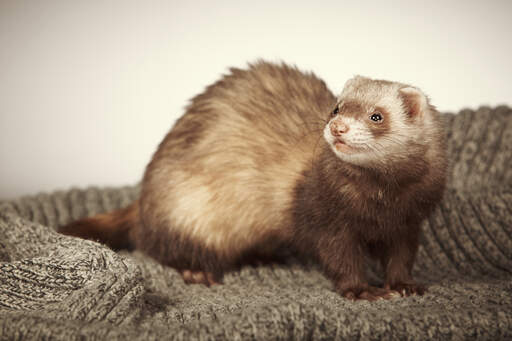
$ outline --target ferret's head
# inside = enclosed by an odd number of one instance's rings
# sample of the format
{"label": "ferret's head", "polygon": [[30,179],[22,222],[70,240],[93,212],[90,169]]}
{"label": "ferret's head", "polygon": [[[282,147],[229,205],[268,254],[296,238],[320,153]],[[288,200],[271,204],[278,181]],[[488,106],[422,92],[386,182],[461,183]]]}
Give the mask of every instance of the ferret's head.
{"label": "ferret's head", "polygon": [[425,152],[428,145],[437,133],[436,117],[437,113],[421,90],[411,86],[399,83],[380,80],[373,80],[365,77],[357,76],[347,82],[335,106],[329,115],[329,119],[324,131],[324,137],[335,155],[344,161],[355,165],[373,167],[385,166],[396,161],[405,161],[412,155],[416,156]]}

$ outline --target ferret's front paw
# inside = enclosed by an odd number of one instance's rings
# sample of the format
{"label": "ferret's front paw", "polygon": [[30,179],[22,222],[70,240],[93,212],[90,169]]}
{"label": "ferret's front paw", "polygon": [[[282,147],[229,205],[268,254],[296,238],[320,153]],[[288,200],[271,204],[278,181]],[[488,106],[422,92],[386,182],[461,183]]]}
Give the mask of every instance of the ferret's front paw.
{"label": "ferret's front paw", "polygon": [[385,285],[385,288],[397,291],[400,295],[404,297],[414,295],[423,295],[426,291],[426,290],[425,286],[413,282],[411,283],[407,283],[399,282],[392,285],[388,284]]}
{"label": "ferret's front paw", "polygon": [[389,289],[370,286],[365,286],[367,287],[350,288],[342,291],[341,294],[344,297],[350,300],[366,300],[370,301],[383,300],[383,299],[387,300],[393,298],[400,297],[400,295],[397,291]]}

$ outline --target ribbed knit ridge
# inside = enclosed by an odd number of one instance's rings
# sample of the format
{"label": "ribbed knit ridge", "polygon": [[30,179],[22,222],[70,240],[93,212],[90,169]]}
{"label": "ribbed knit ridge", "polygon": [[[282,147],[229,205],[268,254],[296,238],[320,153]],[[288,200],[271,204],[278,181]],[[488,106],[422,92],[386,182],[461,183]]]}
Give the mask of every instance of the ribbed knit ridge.
{"label": "ribbed knit ridge", "polygon": [[451,166],[449,185],[441,204],[423,225],[424,234],[414,271],[417,278],[430,286],[427,295],[372,303],[347,301],[332,291],[332,284],[312,265],[302,265],[292,260],[285,265],[246,267],[225,277],[224,284],[210,288],[200,285],[186,285],[175,270],[161,265],[137,251],[116,253],[99,244],[57,234],[55,228],[72,220],[126,206],[137,197],[138,187],[77,189],[27,197],[0,203],[0,339],[10,340],[133,339],[217,340],[222,339],[376,339],[449,339],[512,340],[512,109],[502,106],[495,108],[483,107],[475,111],[465,109],[456,115],[446,115]]}

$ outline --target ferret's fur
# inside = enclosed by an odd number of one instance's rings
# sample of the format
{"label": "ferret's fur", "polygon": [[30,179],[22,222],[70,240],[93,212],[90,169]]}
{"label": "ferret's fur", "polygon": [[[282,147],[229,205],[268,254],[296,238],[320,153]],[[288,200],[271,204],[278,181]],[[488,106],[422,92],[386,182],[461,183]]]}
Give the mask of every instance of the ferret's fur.
{"label": "ferret's fur", "polygon": [[[252,65],[246,70],[235,69],[192,100],[186,111],[161,143],[148,166],[143,179],[140,198],[130,206],[118,211],[80,220],[62,228],[63,233],[101,241],[115,248],[136,247],[164,264],[179,269],[187,282],[214,284],[221,280],[223,273],[253,259],[267,259],[283,248],[293,250],[320,263],[340,294],[351,299],[368,299],[389,298],[395,295],[423,294],[424,288],[413,281],[411,272],[418,245],[419,225],[440,199],[444,188],[446,164],[443,130],[439,114],[420,90],[408,85],[357,76],[347,82],[340,97],[336,98],[321,80],[314,75],[283,64],[277,65],[260,61]],[[380,260],[386,274],[384,288],[371,287],[365,279],[365,254]]]}

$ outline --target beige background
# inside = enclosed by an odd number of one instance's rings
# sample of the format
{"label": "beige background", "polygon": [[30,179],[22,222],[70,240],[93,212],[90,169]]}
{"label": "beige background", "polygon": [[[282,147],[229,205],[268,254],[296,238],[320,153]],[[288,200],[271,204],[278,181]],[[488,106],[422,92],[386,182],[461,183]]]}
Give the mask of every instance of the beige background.
{"label": "beige background", "polygon": [[455,111],[461,108],[512,103],[511,66],[512,1],[269,1],[140,1],[126,0],[104,1],[42,1],[0,0],[0,198],[77,186],[133,184],[139,180],[150,157],[165,133],[182,113],[187,101],[226,71],[228,66],[244,66],[246,62],[261,57],[271,60],[284,60],[316,73],[336,92],[340,91],[345,80],[355,74],[413,83],[430,95],[434,104],[443,111]]}

